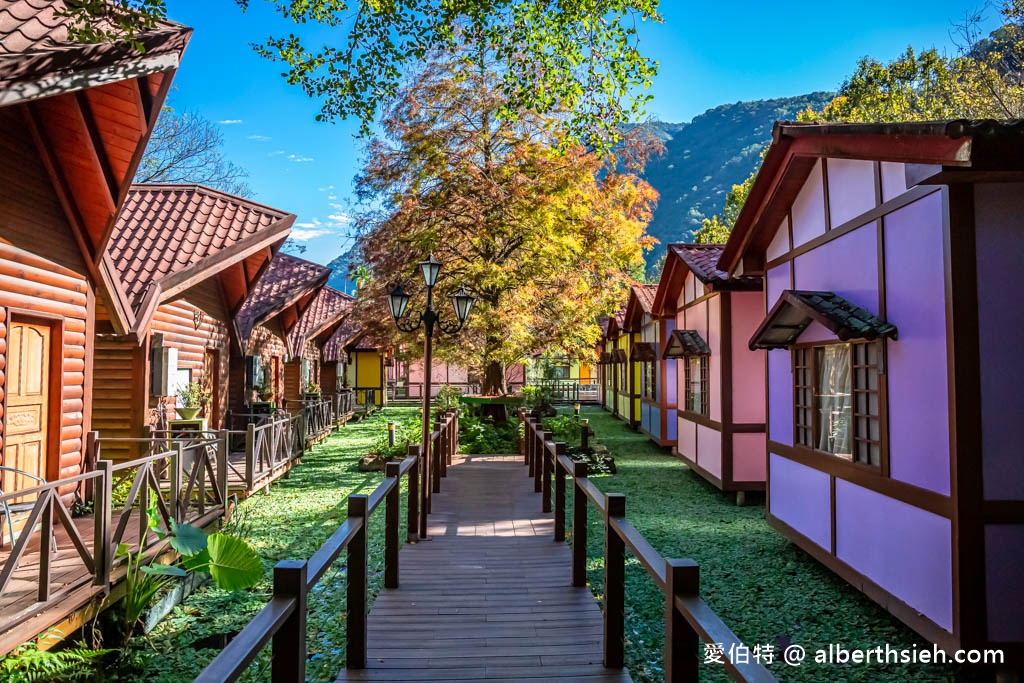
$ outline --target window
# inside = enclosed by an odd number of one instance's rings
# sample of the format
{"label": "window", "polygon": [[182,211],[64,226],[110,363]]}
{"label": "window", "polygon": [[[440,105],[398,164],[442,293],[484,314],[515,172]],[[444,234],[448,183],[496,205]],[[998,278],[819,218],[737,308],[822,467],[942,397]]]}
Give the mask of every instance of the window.
{"label": "window", "polygon": [[650,399],[657,400],[657,362],[653,361],[642,362],[643,374],[643,397]]}
{"label": "window", "polygon": [[685,363],[685,388],[686,392],[685,407],[687,411],[703,415],[709,415],[708,378],[708,356],[687,356]]}
{"label": "window", "polygon": [[304,357],[300,362],[300,374],[302,387],[303,391],[311,381],[311,370],[310,361]]}
{"label": "window", "polygon": [[567,365],[553,365],[550,370],[551,375],[550,378],[554,380],[565,380],[570,378],[570,367]]}
{"label": "window", "polygon": [[619,380],[618,389],[620,393],[631,393],[631,388],[629,387],[628,368],[628,361],[622,360],[619,364]]}
{"label": "window", "polygon": [[881,351],[878,342],[859,343],[831,344],[794,348],[793,353],[794,400],[794,435],[796,444],[851,461],[876,466],[881,465],[880,386],[879,380]]}

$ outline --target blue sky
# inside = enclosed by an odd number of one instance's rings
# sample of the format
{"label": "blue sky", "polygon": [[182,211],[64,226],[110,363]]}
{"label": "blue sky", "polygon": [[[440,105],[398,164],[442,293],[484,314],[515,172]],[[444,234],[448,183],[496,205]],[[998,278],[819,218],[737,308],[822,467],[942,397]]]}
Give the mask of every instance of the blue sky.
{"label": "blue sky", "polygon": [[[298,33],[303,36],[329,38],[328,29],[311,25],[296,27],[259,0],[251,0],[251,9],[244,15],[233,0],[167,0],[169,17],[196,29],[169,98],[173,108],[192,110],[220,124],[224,133],[226,156],[247,170],[258,201],[298,214],[293,236],[308,247],[304,257],[324,264],[344,251],[350,230],[352,180],[359,167],[361,142],[353,136],[358,126],[354,122],[316,123],[319,104],[281,78],[282,66],[262,59],[248,45],[272,34]],[[828,11],[804,2],[689,2],[662,0],[663,24],[641,24],[642,51],[661,62],[648,113],[664,121],[685,121],[718,104],[793,95],[835,88],[865,54],[884,60],[895,56],[909,45],[954,50],[950,35],[953,23],[980,5],[951,0],[903,2],[864,0],[846,9],[833,4]],[[995,12],[987,11],[988,25],[995,25]]]}

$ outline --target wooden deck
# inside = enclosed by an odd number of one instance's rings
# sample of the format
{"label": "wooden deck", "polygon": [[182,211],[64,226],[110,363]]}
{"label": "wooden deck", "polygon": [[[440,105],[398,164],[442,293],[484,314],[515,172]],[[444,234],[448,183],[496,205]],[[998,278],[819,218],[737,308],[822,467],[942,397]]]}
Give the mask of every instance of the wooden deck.
{"label": "wooden deck", "polygon": [[627,672],[602,668],[602,613],[588,588],[570,587],[570,547],[552,540],[553,516],[539,513],[540,502],[519,456],[465,456],[449,467],[441,495],[435,494],[429,528],[432,540],[405,547],[400,556],[401,588],[380,593],[368,618],[368,669],[342,672],[337,681],[530,681],[549,680],[612,683],[630,683]]}

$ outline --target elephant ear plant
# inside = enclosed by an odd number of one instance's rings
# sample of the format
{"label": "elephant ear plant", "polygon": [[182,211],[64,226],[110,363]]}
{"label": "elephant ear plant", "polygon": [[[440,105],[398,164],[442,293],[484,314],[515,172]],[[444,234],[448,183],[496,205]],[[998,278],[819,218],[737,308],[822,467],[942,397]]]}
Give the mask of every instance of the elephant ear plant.
{"label": "elephant ear plant", "polygon": [[127,544],[119,544],[115,556],[126,558],[126,593],[122,603],[123,615],[123,638],[125,642],[134,632],[155,597],[176,578],[182,578],[191,573],[208,573],[217,587],[227,591],[244,590],[257,584],[263,578],[263,567],[260,559],[253,547],[238,537],[223,533],[209,533],[190,524],[170,520],[167,529],[154,506],[148,509],[149,527],[161,540],[168,539],[170,546],[182,556],[178,564],[162,564],[144,560],[143,553],[131,553]]}

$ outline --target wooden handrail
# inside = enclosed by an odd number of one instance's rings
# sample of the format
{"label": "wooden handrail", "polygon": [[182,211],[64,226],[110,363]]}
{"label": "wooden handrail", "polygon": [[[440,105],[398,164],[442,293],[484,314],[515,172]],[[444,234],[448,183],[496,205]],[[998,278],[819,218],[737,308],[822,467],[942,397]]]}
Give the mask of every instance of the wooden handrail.
{"label": "wooden handrail", "polygon": [[[625,550],[634,555],[665,596],[665,681],[672,683],[697,680],[699,673],[698,645],[700,641],[718,645],[727,653],[744,644],[699,595],[699,565],[690,559],[665,559],[625,517],[625,495],[615,493],[604,493],[589,480],[586,463],[576,462],[564,454],[564,444],[553,442],[540,426],[540,420],[520,409],[520,419],[524,424],[524,437],[521,451],[538,492],[543,492],[543,510],[550,510],[551,477],[555,478],[554,540],[564,540],[566,519],[564,486],[569,476],[573,481],[572,540],[572,582],[574,586],[586,586],[587,506],[591,502],[604,519],[605,544],[604,627],[604,663],[607,668],[622,668],[624,656]],[[776,680],[768,670],[754,659],[737,665],[723,656],[722,666],[733,680],[754,683],[768,683]]]}
{"label": "wooden handrail", "polygon": [[[420,446],[410,446],[408,456],[401,462],[386,463],[385,478],[370,494],[352,494],[348,496],[348,517],[309,559],[304,561],[286,560],[275,565],[272,599],[210,663],[195,681],[199,683],[227,683],[237,680],[264,647],[270,642],[273,650],[271,676],[272,683],[281,683],[305,680],[307,594],[327,572],[343,551],[348,550],[346,636],[347,668],[365,668],[367,647],[368,530],[370,515],[385,502],[385,588],[397,588],[399,584],[399,552],[400,480],[402,476],[409,476],[408,495],[407,539],[415,542],[422,513],[419,482],[435,461],[447,453],[431,447],[428,454],[420,454]],[[441,424],[439,439],[449,451],[458,444],[458,422],[456,413],[447,413]]]}

